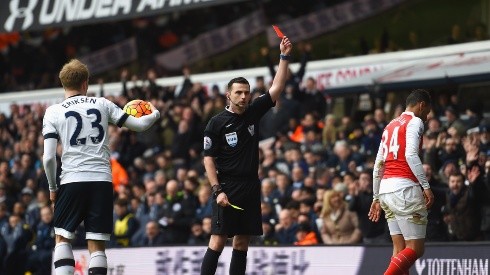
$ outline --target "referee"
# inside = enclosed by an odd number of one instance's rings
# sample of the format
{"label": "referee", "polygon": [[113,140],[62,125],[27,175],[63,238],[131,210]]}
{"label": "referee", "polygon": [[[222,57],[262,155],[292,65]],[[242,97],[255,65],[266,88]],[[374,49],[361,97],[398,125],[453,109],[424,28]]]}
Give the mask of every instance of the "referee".
{"label": "referee", "polygon": [[[262,234],[262,229],[260,203],[260,182],[258,178],[258,168],[259,162],[258,147],[259,137],[258,130],[260,118],[273,106],[284,89],[287,78],[289,55],[293,46],[287,37],[283,37],[280,46],[280,60],[277,72],[268,92],[251,102],[250,86],[247,80],[242,77],[234,78],[228,82],[226,95],[230,103],[226,109],[211,119],[204,132],[204,164],[209,181],[212,187],[214,197],[211,236],[208,248],[203,259],[201,270],[202,275],[214,275],[216,271],[219,257],[225,245],[227,238],[233,237],[233,249],[229,272],[233,275],[245,274],[247,252],[251,236]],[[231,208],[230,203],[243,208],[243,210]]]}

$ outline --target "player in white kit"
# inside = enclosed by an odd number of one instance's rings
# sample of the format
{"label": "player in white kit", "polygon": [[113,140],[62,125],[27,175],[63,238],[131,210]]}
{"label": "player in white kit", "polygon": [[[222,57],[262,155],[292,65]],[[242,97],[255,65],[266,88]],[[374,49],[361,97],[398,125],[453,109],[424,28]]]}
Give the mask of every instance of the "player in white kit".
{"label": "player in white kit", "polygon": [[[44,151],[43,162],[49,185],[51,202],[55,203],[54,214],[54,222],[56,238],[56,245],[53,258],[55,267],[55,274],[73,274],[75,263],[70,242],[74,237],[74,232],[83,220],[86,231],[86,237],[91,258],[89,264],[89,274],[107,274],[107,259],[105,253],[105,241],[109,241],[112,230],[113,198],[112,176],[110,162],[108,124],[112,123],[120,127],[124,126],[135,131],[143,131],[149,128],[160,116],[159,111],[150,103],[152,114],[138,118],[126,115],[121,108],[105,98],[87,97],[89,73],[87,66],[75,59],[63,66],[59,74],[60,79],[65,91],[65,101],[47,108],[43,121]],[[61,163],[60,188],[56,184],[56,152],[58,140],[62,148]]]}
{"label": "player in white kit", "polygon": [[408,274],[409,269],[417,259],[423,255],[427,223],[427,209],[431,207],[434,197],[424,173],[419,153],[422,146],[422,138],[424,131],[424,124],[431,109],[431,101],[429,92],[419,89],[413,91],[406,99],[406,110],[398,117],[393,120],[385,127],[375,162],[373,174],[373,187],[374,199],[369,214],[370,220],[378,222],[382,209],[384,210],[393,242],[393,257],[384,275]]}

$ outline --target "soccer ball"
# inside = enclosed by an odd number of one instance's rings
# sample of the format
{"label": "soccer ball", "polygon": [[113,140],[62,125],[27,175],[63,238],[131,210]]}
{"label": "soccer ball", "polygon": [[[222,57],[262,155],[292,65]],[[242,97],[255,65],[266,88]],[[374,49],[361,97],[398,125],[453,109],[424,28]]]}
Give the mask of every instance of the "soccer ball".
{"label": "soccer ball", "polygon": [[153,113],[152,112],[151,108],[148,102],[141,100],[137,99],[129,102],[124,106],[123,111],[127,114],[136,117],[140,117],[146,115]]}

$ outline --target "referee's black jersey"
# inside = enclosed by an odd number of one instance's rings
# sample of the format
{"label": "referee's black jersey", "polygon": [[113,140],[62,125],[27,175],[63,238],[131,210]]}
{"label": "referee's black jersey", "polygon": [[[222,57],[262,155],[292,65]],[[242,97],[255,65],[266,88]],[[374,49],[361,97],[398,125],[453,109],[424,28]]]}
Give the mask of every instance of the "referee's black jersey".
{"label": "referee's black jersey", "polygon": [[259,122],[261,117],[275,104],[272,100],[269,92],[255,99],[248,107],[244,113],[240,115],[227,110],[222,111],[210,120],[204,132],[204,155],[214,157],[219,179],[258,179],[258,162]]}

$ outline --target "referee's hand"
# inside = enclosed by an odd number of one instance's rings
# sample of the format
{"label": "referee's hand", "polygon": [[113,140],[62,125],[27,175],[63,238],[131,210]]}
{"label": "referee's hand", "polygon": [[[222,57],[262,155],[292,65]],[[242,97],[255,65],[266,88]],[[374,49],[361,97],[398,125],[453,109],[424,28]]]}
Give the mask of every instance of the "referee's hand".
{"label": "referee's hand", "polygon": [[223,192],[222,192],[217,196],[216,200],[218,205],[224,207],[228,206],[229,204],[228,198],[227,197],[225,193]]}

